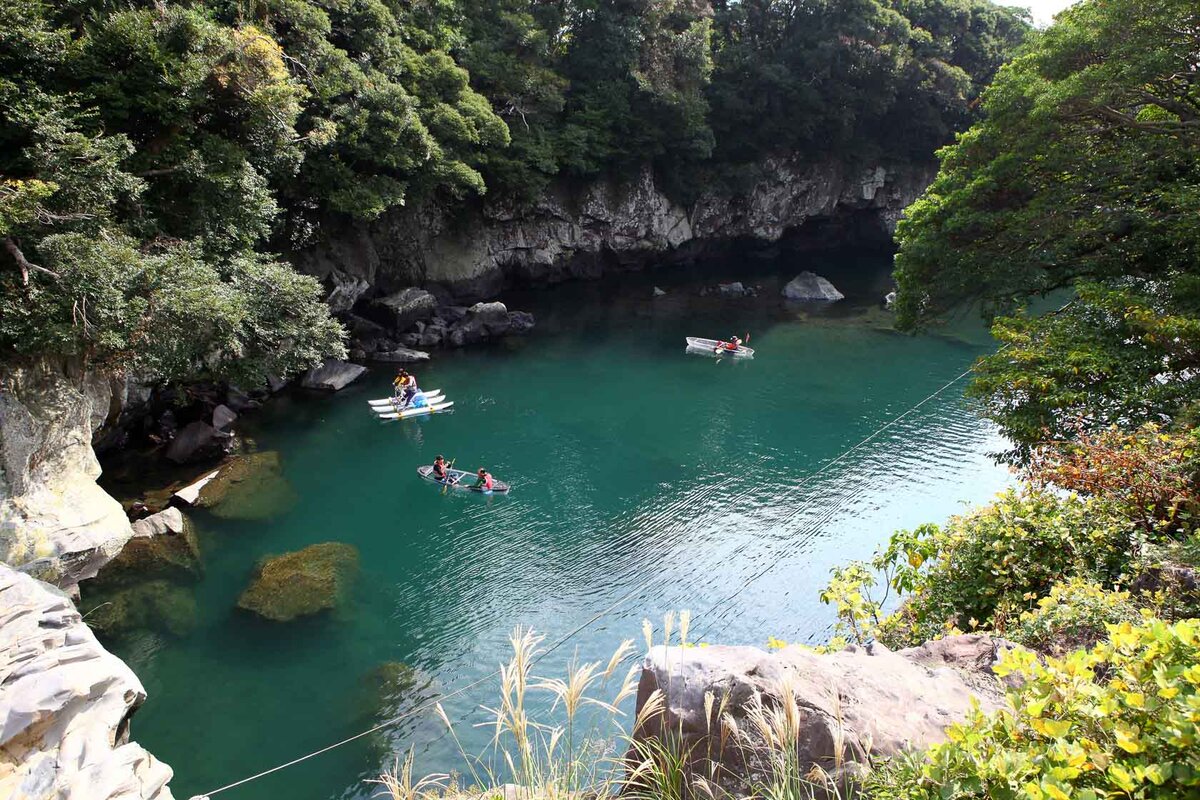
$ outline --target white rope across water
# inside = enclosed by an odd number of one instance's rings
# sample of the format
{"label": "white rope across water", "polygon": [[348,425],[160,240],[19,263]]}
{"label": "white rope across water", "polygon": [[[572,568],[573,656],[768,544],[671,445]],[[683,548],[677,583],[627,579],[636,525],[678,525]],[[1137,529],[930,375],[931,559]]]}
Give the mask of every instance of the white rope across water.
{"label": "white rope across water", "polygon": [[[455,690],[361,732],[299,757],[202,794],[193,796],[190,800],[208,800],[213,796],[291,767],[392,726],[404,720],[431,710],[439,703],[460,695],[500,676],[500,671],[496,670]],[[971,373],[972,369],[968,368],[950,381],[831,460],[822,465],[798,484],[798,488],[804,488],[825,472],[905,419]],[[575,636],[615,610],[644,588],[641,584],[635,584],[631,589],[614,602],[569,632],[538,655],[531,664],[536,663],[558,649]],[[776,567],[782,559],[771,559],[765,567],[745,581],[732,593],[711,606],[701,616],[707,618],[722,606],[730,602]],[[711,622],[701,636],[712,628]]]}

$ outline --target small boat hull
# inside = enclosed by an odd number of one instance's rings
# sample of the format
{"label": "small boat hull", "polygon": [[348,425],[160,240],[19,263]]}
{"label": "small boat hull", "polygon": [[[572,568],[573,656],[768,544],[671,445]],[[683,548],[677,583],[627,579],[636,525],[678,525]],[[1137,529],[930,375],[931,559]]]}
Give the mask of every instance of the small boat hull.
{"label": "small boat hull", "polygon": [[424,479],[436,484],[463,491],[470,491],[481,494],[507,494],[510,490],[510,486],[505,482],[494,479],[494,484],[492,490],[486,490],[481,487],[476,487],[472,484],[475,479],[475,473],[451,468],[447,469],[447,473],[453,482],[441,481],[432,476],[433,465],[425,465],[417,468],[418,475]]}
{"label": "small boat hull", "polygon": [[722,348],[718,350],[719,341],[697,337],[685,337],[688,352],[705,353],[709,355],[727,355],[732,357],[753,358],[754,350],[744,345],[740,346],[735,350],[729,350]]}
{"label": "small boat hull", "polygon": [[398,412],[382,412],[378,413],[379,418],[385,420],[405,419],[439,412],[451,407],[455,404],[451,401],[449,402],[439,402],[425,407],[408,409]]}

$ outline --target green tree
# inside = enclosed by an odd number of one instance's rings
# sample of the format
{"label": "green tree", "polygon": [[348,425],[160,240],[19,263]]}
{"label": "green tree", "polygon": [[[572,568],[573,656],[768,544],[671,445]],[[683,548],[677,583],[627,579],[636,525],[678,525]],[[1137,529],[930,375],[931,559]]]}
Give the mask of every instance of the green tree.
{"label": "green tree", "polygon": [[1178,419],[1200,393],[1200,87],[1194,54],[1200,51],[1200,7],[1187,0],[1090,0],[1068,10],[1020,57],[1002,69],[984,96],[985,119],[943,151],[940,176],[899,226],[897,270],[899,323],[912,329],[927,324],[964,302],[981,301],[987,314],[1010,313],[1032,298],[1064,287],[1077,291],[1076,301],[1057,315],[1000,319],[996,333],[1010,346],[982,362],[974,391],[986,399],[989,410],[1018,444],[1017,459],[1047,431],[1057,438],[1071,424],[1092,427]]}

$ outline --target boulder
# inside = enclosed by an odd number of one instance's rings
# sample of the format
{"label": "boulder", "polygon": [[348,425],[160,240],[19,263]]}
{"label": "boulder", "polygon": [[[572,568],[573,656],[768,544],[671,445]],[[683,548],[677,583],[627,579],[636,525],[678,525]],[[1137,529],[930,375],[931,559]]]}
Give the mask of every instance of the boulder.
{"label": "boulder", "polygon": [[199,547],[194,531],[177,508],[170,508],[133,523],[134,535],[116,557],[102,569],[95,582],[104,586],[133,582],[151,577],[163,577],[181,581],[193,581],[199,578],[202,572]]}
{"label": "boulder", "polygon": [[[790,701],[799,720],[796,746],[804,774],[820,766],[840,785],[855,775],[870,759],[892,756],[909,749],[919,749],[944,740],[945,726],[964,719],[976,701],[986,712],[1002,706],[1004,687],[991,670],[1006,642],[981,635],[965,635],[894,653],[877,644],[867,648],[851,646],[840,652],[821,654],[801,646],[790,646],[771,654],[753,647],[653,648],[645,659],[638,689],[638,715],[656,689],[664,693],[664,713],[653,716],[634,733],[640,737],[654,737],[664,730],[683,731],[685,749],[701,761],[710,752],[718,763],[724,788],[735,793],[746,790],[752,774],[762,774],[769,764],[764,743],[751,720],[755,708],[775,708]],[[717,711],[735,721],[740,741],[730,745]]]}
{"label": "boulder", "polygon": [[268,391],[272,394],[280,392],[288,385],[289,381],[286,379],[274,375],[268,374],[266,377]]}
{"label": "boulder", "polygon": [[897,292],[893,290],[885,295],[883,303],[884,307],[889,310],[893,309],[897,298]]}
{"label": "boulder", "polygon": [[782,290],[783,296],[789,300],[801,302],[812,301],[819,301],[832,302],[844,299],[844,295],[835,288],[827,279],[812,272],[805,271],[793,278]]}
{"label": "boulder", "polygon": [[430,292],[414,287],[410,287],[374,301],[371,306],[378,318],[386,321],[388,327],[398,331],[404,331],[414,326],[416,322],[430,319],[439,307],[436,298]]}
{"label": "boulder", "polygon": [[299,551],[263,559],[257,566],[250,584],[238,599],[237,606],[264,619],[276,622],[285,622],[333,608],[340,602],[346,593],[358,563],[358,552],[353,546],[343,543],[327,542],[309,546]]}
{"label": "boulder", "polygon": [[718,284],[718,291],[721,295],[737,297],[741,297],[746,295],[747,291],[744,285],[740,282],[736,282]]}
{"label": "boulder", "polygon": [[221,431],[203,421],[193,421],[186,426],[172,439],[165,452],[166,458],[178,464],[190,463],[215,459],[226,455],[233,446],[233,436],[229,432]]}
{"label": "boulder", "polygon": [[509,325],[509,333],[518,334],[524,333],[532,329],[535,325],[535,321],[532,313],[521,311],[509,312],[510,327]]}
{"label": "boulder", "polygon": [[304,375],[301,384],[304,388],[332,391],[338,391],[344,388],[366,372],[366,367],[335,359],[326,359],[321,366],[311,369]]}
{"label": "boulder", "polygon": [[658,297],[665,296],[667,293],[662,289],[657,286],[653,287],[652,297]]}
{"label": "boulder", "polygon": [[85,585],[81,605],[90,609],[87,623],[95,630],[106,636],[117,637],[137,631],[146,631],[178,637],[186,636],[194,629],[197,618],[197,604],[192,590],[167,579],[156,579],[137,583],[94,586]]}
{"label": "boulder", "polygon": [[95,483],[102,470],[91,445],[95,433],[102,428],[115,406],[114,380],[84,371],[74,362],[48,359],[29,364],[0,366],[0,560],[29,574],[68,589],[93,575],[122,549],[133,533],[122,507]]}
{"label": "boulder", "polygon": [[455,324],[451,331],[452,343],[455,333],[461,333],[462,343],[474,343],[509,332],[512,322],[506,306],[500,302],[480,302],[471,307],[460,321]]}
{"label": "boulder", "polygon": [[428,352],[410,349],[405,347],[399,347],[388,351],[380,352],[373,354],[373,359],[378,361],[390,363],[411,363],[429,360],[430,356]]}
{"label": "boulder", "polygon": [[0,797],[24,800],[173,800],[168,784],[172,770],[130,739],[130,717],[147,697],[141,682],[122,661],[104,650],[67,597],[45,584],[0,564],[0,753]]}
{"label": "boulder", "polygon": [[228,519],[268,519],[279,515],[291,508],[297,500],[296,493],[284,476],[280,456],[273,450],[234,457],[199,489],[193,505],[210,509],[215,516]]}
{"label": "boulder", "polygon": [[226,405],[220,404],[213,410],[212,417],[212,426],[219,430],[227,430],[238,417],[238,414]]}

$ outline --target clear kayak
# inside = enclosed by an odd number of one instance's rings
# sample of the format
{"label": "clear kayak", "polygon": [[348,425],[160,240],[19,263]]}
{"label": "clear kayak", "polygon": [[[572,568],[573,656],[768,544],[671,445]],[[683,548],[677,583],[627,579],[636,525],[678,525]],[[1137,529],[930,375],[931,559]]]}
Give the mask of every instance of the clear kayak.
{"label": "clear kayak", "polygon": [[402,411],[387,411],[384,409],[377,409],[379,418],[385,420],[405,419],[418,416],[439,412],[454,406],[453,402],[440,401],[435,403],[418,408],[409,408]]}
{"label": "clear kayak", "polygon": [[[393,407],[398,400],[395,396],[367,401],[371,407]],[[439,389],[423,390],[422,393],[428,398],[438,396],[442,396],[443,392]]]}
{"label": "clear kayak", "polygon": [[727,343],[716,340],[696,337],[685,337],[688,351],[697,352],[702,352],[712,355],[727,355],[735,357],[754,357],[754,350],[744,345],[739,346],[735,349],[729,349],[723,346]]}
{"label": "clear kayak", "polygon": [[433,477],[433,465],[427,465],[416,468],[419,476],[429,481],[456,489],[471,491],[483,494],[504,493],[509,492],[510,488],[508,484],[502,481],[493,479],[493,488],[489,490],[474,485],[476,474],[471,472],[449,468],[447,470],[448,479],[444,481]]}

